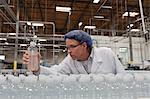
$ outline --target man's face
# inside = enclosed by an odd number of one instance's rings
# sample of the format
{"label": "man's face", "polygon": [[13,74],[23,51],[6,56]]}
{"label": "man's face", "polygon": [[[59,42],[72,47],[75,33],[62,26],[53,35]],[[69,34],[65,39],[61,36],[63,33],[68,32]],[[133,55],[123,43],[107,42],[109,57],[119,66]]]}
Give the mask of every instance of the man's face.
{"label": "man's face", "polygon": [[82,58],[83,58],[85,54],[85,50],[87,50],[85,48],[87,47],[83,46],[83,42],[82,44],[79,42],[73,39],[66,39],[66,46],[69,54],[71,55],[72,59],[77,60],[82,60]]}

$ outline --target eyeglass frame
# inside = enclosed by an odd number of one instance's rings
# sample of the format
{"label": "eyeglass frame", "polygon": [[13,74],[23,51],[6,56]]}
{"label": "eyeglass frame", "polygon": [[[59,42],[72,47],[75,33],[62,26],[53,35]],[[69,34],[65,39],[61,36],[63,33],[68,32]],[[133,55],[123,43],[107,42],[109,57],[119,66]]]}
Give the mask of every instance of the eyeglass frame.
{"label": "eyeglass frame", "polygon": [[83,43],[80,43],[76,45],[72,45],[68,47],[66,45],[66,50],[73,49],[77,47]]}

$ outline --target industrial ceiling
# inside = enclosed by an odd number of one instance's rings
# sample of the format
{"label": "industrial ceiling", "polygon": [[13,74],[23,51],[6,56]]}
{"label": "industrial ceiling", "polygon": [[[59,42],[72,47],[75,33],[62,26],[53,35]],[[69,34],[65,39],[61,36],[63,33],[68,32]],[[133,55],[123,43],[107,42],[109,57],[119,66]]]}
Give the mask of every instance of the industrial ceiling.
{"label": "industrial ceiling", "polygon": [[[76,29],[81,29],[87,32],[92,35],[107,36],[121,36],[128,37],[130,33],[133,36],[141,36],[146,38],[146,40],[150,39],[149,32],[150,34],[150,0],[101,0],[97,3],[93,3],[94,0],[0,0],[0,54],[5,54],[8,59],[14,53],[14,60],[16,60],[19,53],[27,49],[27,46],[34,36],[37,36],[39,41],[38,41],[40,45],[44,50],[45,53],[45,49],[52,49],[53,57],[56,55],[55,51],[59,51],[64,49],[65,47],[63,36],[65,34],[69,31]],[[57,10],[57,7],[68,7],[70,8],[69,12],[61,12]],[[34,23],[42,23],[42,26],[33,26]],[[146,32],[144,32],[143,24],[142,18],[145,22],[145,26]],[[141,29],[137,32],[131,32],[131,29]],[[87,26],[95,26],[94,29],[84,28]],[[137,15],[131,16],[130,12],[138,13]],[[129,12],[126,16],[125,12]],[[10,52],[10,56],[6,55]],[[83,23],[80,26],[79,23]],[[22,59],[19,56],[18,59]]]}
{"label": "industrial ceiling", "polygon": [[[0,32],[3,33],[11,33],[16,32],[16,23],[18,19],[19,21],[19,33],[30,32],[30,27],[28,27],[28,31],[25,31],[24,27],[26,26],[25,22],[30,21],[46,22],[50,22],[54,23],[54,28],[50,23],[44,25],[46,26],[42,27],[38,27],[38,30],[35,31],[38,36],[38,34],[42,35],[53,34],[54,31],[56,33],[54,34],[59,34],[63,35],[70,30],[79,29],[85,30],[89,32],[90,31],[91,34],[102,35],[113,36],[111,35],[120,36],[126,33],[127,27],[131,23],[135,25],[131,28],[140,28],[141,19],[139,1],[137,0],[101,0],[97,3],[93,3],[93,0],[1,0],[0,3],[1,4],[0,9],[0,16],[1,14],[0,21],[1,23],[0,28]],[[142,0],[143,12],[144,18],[149,18],[150,16],[150,0]],[[70,7],[71,9],[69,13],[67,12],[62,12],[56,11],[56,6],[65,7]],[[128,16],[128,17],[122,15],[127,11],[130,12],[135,12],[140,13],[134,17],[132,17]],[[89,25],[96,26],[96,29],[92,30],[86,30],[84,27],[88,25],[89,27]],[[93,16],[103,16],[103,18],[97,18]],[[81,22],[83,22],[81,26],[77,25]]]}

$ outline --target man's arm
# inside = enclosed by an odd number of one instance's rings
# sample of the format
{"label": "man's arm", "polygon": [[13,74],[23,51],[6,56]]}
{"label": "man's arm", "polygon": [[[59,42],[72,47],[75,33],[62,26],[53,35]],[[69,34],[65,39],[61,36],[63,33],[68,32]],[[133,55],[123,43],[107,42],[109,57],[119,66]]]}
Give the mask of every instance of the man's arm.
{"label": "man's arm", "polygon": [[49,68],[49,67],[40,66],[39,72],[38,70],[35,74],[37,75],[38,74],[55,74],[53,75],[61,74],[65,74],[69,75],[71,72],[69,66],[71,61],[71,57],[69,55],[58,65],[54,65]]}

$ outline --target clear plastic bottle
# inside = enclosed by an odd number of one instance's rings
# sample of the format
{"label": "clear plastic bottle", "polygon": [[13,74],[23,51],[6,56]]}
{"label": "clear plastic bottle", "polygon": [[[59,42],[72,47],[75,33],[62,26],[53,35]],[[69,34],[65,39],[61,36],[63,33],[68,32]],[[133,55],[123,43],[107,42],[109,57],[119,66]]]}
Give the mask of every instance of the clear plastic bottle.
{"label": "clear plastic bottle", "polygon": [[29,45],[28,49],[30,56],[30,60],[28,64],[28,66],[27,66],[29,71],[33,71],[38,70],[39,66],[39,54],[38,49],[35,42],[33,41],[31,41],[30,43],[30,47]]}

